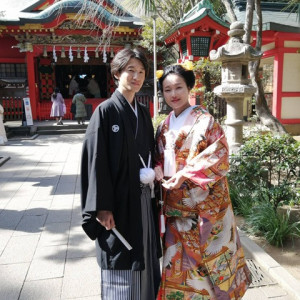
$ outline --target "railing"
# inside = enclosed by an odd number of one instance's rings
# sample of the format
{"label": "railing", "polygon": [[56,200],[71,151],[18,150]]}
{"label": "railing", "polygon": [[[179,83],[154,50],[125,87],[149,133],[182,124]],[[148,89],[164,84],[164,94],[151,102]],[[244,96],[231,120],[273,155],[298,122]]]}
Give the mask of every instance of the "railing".
{"label": "railing", "polygon": [[143,104],[149,109],[151,117],[152,115],[153,117],[153,96],[146,94],[142,94],[140,95],[136,95],[136,97],[137,101]]}
{"label": "railing", "polygon": [[19,97],[15,98],[9,97],[2,97],[4,98],[0,99],[0,102],[4,109],[4,121],[11,121],[18,120],[22,120],[22,111],[23,99]]}
{"label": "railing", "polygon": [[[4,109],[4,121],[22,120],[22,111],[23,99],[19,97],[14,98],[12,97],[3,97],[0,101]],[[52,104],[50,100],[48,101],[38,102],[37,109],[37,120],[50,120],[50,115]],[[151,116],[153,115],[153,107],[152,96],[144,94],[142,95],[137,95],[137,100],[142,103],[149,109]],[[87,100],[86,104],[90,107],[89,112],[91,114],[101,102],[105,101],[107,99],[98,99],[92,98]],[[64,119],[73,119],[73,115],[70,111],[71,104],[73,99],[65,99],[66,109],[66,114],[64,115]]]}
{"label": "railing", "polygon": [[221,123],[226,115],[227,113],[226,105],[226,101],[224,98],[216,97],[214,102],[212,114],[217,121]]}

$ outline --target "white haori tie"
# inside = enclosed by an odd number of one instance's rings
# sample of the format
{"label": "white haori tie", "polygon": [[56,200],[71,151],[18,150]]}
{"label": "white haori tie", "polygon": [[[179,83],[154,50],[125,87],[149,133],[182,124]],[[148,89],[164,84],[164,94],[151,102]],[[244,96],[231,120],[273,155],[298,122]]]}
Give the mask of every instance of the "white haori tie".
{"label": "white haori tie", "polygon": [[139,156],[141,161],[144,167],[140,169],[140,182],[146,185],[148,183],[151,189],[151,197],[153,198],[155,197],[154,190],[154,185],[155,173],[153,169],[151,167],[150,169],[151,159],[151,153],[149,152],[148,162],[148,166],[147,167],[143,159],[139,153]]}

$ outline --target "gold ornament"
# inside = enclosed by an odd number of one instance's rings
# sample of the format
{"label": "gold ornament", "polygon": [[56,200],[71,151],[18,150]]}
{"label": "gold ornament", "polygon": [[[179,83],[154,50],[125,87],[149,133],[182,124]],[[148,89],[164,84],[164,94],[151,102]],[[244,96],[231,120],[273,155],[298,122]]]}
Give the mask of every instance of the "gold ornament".
{"label": "gold ornament", "polygon": [[194,65],[192,61],[186,60],[185,62],[180,65],[184,68],[184,69],[188,71],[192,71],[194,69]]}
{"label": "gold ornament", "polygon": [[156,73],[156,78],[159,79],[163,76],[164,71],[162,70],[157,70]]}

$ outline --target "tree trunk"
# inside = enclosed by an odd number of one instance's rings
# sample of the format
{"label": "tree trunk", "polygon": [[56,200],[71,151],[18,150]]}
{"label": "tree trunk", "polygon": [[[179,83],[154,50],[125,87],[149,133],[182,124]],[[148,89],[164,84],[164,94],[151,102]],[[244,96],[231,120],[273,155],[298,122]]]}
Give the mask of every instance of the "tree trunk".
{"label": "tree trunk", "polygon": [[245,28],[245,33],[243,37],[243,40],[245,44],[250,44],[251,32],[252,32],[253,18],[254,4],[254,0],[247,0],[246,11],[245,19],[245,23],[244,30]]}
{"label": "tree trunk", "polygon": [[[260,60],[249,63],[249,70],[253,85],[257,88],[255,95],[256,111],[263,125],[267,126],[271,131],[283,134],[287,132],[283,125],[279,121],[276,117],[273,116],[267,104],[265,96],[261,79],[259,75],[259,70]],[[257,16],[258,24],[256,44],[256,50],[260,51],[262,42],[262,16],[260,4],[260,0],[255,0],[255,8]],[[244,38],[247,35],[245,34]]]}
{"label": "tree trunk", "polygon": [[221,0],[225,7],[231,22],[232,23],[238,20],[237,19],[237,18],[235,14],[233,9],[232,2],[229,0]]}

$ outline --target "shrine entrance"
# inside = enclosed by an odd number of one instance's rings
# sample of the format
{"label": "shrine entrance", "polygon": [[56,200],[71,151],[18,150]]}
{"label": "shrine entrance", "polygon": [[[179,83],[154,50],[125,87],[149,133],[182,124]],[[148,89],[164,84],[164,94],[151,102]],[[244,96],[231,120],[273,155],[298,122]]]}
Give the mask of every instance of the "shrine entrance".
{"label": "shrine entrance", "polygon": [[[108,77],[107,71],[108,67],[105,65],[66,65],[63,64],[55,66],[55,77],[56,85],[60,90],[64,98],[68,98],[73,96],[76,91],[76,86],[81,89],[81,92],[88,98],[96,98],[95,91],[94,93],[95,88],[100,90],[99,98],[108,98]],[[93,80],[93,82],[96,87],[89,85],[89,81]]]}

